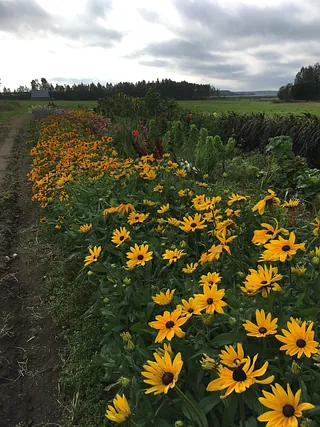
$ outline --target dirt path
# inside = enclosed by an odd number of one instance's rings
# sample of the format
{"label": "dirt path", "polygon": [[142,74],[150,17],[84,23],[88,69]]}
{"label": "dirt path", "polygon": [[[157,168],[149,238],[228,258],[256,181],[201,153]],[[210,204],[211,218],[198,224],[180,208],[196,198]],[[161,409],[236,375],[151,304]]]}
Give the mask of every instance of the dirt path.
{"label": "dirt path", "polygon": [[26,137],[23,127],[23,120],[19,118],[11,121],[9,125],[0,125],[0,427],[61,426],[61,408],[59,401],[58,377],[61,364],[59,353],[58,331],[47,313],[47,309],[41,298],[41,287],[48,263],[52,262],[53,255],[49,247],[39,246],[37,228],[32,226],[34,208],[31,202],[31,188],[26,179],[30,161],[25,141]]}

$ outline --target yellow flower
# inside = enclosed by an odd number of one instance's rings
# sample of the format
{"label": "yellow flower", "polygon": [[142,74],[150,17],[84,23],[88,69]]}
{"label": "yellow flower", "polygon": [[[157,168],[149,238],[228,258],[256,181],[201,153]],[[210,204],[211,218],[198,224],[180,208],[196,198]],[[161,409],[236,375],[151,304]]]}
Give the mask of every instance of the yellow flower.
{"label": "yellow flower", "polygon": [[81,225],[79,228],[79,232],[84,233],[85,233],[89,232],[92,228],[92,224],[83,224],[85,225]]}
{"label": "yellow flower", "polygon": [[108,408],[106,412],[106,418],[107,418],[111,421],[117,423],[124,423],[131,414],[130,408],[126,398],[124,394],[121,396],[117,394],[115,398],[113,400],[113,405],[115,406],[108,405]]}
{"label": "yellow flower", "polygon": [[319,218],[315,218],[313,223],[310,224],[314,227],[315,227],[313,231],[313,233],[315,236],[319,236],[320,230],[320,220]]}
{"label": "yellow flower", "polygon": [[209,356],[205,353],[204,352],[203,357],[200,361],[200,362],[202,369],[207,370],[214,370],[218,368],[219,364],[219,362]]}
{"label": "yellow flower", "polygon": [[179,220],[175,218],[171,217],[167,219],[167,223],[170,225],[177,226],[180,224],[180,220]]}
{"label": "yellow flower", "polygon": [[291,260],[293,255],[295,255],[298,249],[305,251],[305,244],[303,243],[299,244],[295,244],[296,237],[294,232],[291,232],[288,241],[279,236],[278,240],[272,240],[267,244],[263,245],[266,249],[265,254],[270,260],[277,261],[285,262],[287,258]]}
{"label": "yellow flower", "polygon": [[165,205],[162,205],[160,208],[160,209],[157,210],[157,213],[162,214],[168,211],[169,209],[169,203]]}
{"label": "yellow flower", "polygon": [[195,183],[201,187],[207,188],[208,186],[208,184],[204,182],[197,182]]}
{"label": "yellow flower", "polygon": [[203,289],[203,294],[196,294],[195,299],[198,306],[201,310],[206,310],[206,313],[210,314],[214,314],[215,311],[220,314],[224,313],[223,307],[228,305],[222,299],[225,294],[225,289],[218,290],[216,283],[211,286],[205,283]]}
{"label": "yellow flower", "polygon": [[237,345],[237,349],[235,350],[232,345],[226,346],[224,351],[223,349],[219,355],[221,363],[226,366],[233,368],[237,368],[248,360],[244,356],[244,351],[242,346],[239,342]]}
{"label": "yellow flower", "polygon": [[289,384],[287,384],[287,393],[278,383],[271,387],[273,393],[262,391],[264,397],[259,398],[260,403],[266,407],[272,410],[264,413],[258,417],[258,421],[267,423],[266,427],[298,427],[298,422],[297,418],[303,417],[302,411],[313,409],[314,405],[307,403],[300,403],[299,405],[302,390],[300,388],[295,395],[293,394]]}
{"label": "yellow flower", "polygon": [[303,266],[298,266],[298,265],[295,267],[291,267],[291,271],[296,275],[298,276],[302,276],[305,275],[307,269],[306,268],[303,264]]}
{"label": "yellow flower", "polygon": [[320,247],[315,247],[315,254],[319,259],[320,257]]}
{"label": "yellow flower", "polygon": [[150,169],[145,171],[140,175],[144,178],[142,179],[151,180],[149,181],[156,179],[157,176],[154,169]]}
{"label": "yellow flower", "polygon": [[240,393],[244,392],[255,383],[262,384],[270,384],[274,379],[274,375],[261,380],[256,378],[265,374],[268,367],[268,362],[265,362],[261,368],[255,371],[254,369],[258,354],[254,356],[251,366],[251,360],[249,356],[242,367],[240,366],[232,370],[222,365],[219,366],[218,371],[219,377],[208,384],[207,391],[215,391],[227,389],[225,393],[221,398],[221,399],[225,398],[233,392]]}
{"label": "yellow flower", "polygon": [[132,337],[131,334],[127,331],[123,332],[120,335],[120,336],[125,343],[126,341],[126,343],[130,341],[131,339],[132,341]]}
{"label": "yellow flower", "polygon": [[145,392],[146,394],[153,393],[156,395],[164,393],[167,394],[170,388],[174,388],[179,377],[183,364],[181,357],[181,353],[179,353],[175,356],[174,360],[172,360],[169,353],[165,352],[163,357],[159,356],[160,355],[154,352],[154,357],[155,361],[149,361],[142,367],[146,370],[141,373],[145,377],[144,382],[152,386]]}
{"label": "yellow flower", "polygon": [[47,218],[46,217],[42,217],[41,219],[40,217],[40,223],[45,223]]}
{"label": "yellow flower", "polygon": [[91,264],[98,261],[98,259],[100,255],[102,249],[101,246],[97,247],[98,246],[94,246],[94,247],[92,250],[90,247],[88,248],[90,253],[90,255],[86,256],[84,262],[85,262],[84,266],[86,267]]}
{"label": "yellow flower", "polygon": [[194,231],[199,229],[200,230],[205,228],[206,227],[205,222],[205,220],[201,220],[201,215],[197,213],[194,217],[190,216],[182,218],[184,220],[179,223],[182,224],[178,227],[182,230],[186,232],[194,232]]}
{"label": "yellow flower", "polygon": [[117,229],[113,231],[113,235],[111,240],[115,245],[116,243],[116,247],[118,247],[127,240],[130,239],[130,231],[126,230],[126,228],[124,227],[120,227],[120,230]]}
{"label": "yellow flower", "polygon": [[199,264],[197,263],[192,263],[190,264],[186,264],[186,265],[183,269],[182,267],[182,272],[186,274],[192,274],[197,268]]}
{"label": "yellow flower", "polygon": [[221,281],[221,277],[219,273],[214,272],[212,273],[208,273],[207,275],[203,275],[201,276],[200,285],[202,286],[205,284],[209,285],[210,288],[213,284],[216,284],[220,282]]}
{"label": "yellow flower", "polygon": [[225,210],[225,212],[228,217],[233,216],[239,217],[241,211],[239,210],[241,209],[235,210],[234,210],[230,208],[229,208]]}
{"label": "yellow flower", "polygon": [[61,224],[57,224],[55,227],[55,229],[59,229],[58,230],[62,228],[62,225]]}
{"label": "yellow flower", "polygon": [[187,195],[185,190],[181,190],[183,189],[179,190],[178,194],[180,198],[181,197],[185,197]]}
{"label": "yellow flower", "polygon": [[103,211],[103,215],[105,216],[109,214],[109,213],[113,213],[118,212],[117,207],[112,207],[108,208]]}
{"label": "yellow flower", "polygon": [[177,309],[181,310],[181,316],[187,316],[188,318],[192,316],[193,315],[201,315],[201,310],[196,302],[194,298],[190,297],[188,301],[183,299],[182,298],[181,304],[177,306]]}
{"label": "yellow flower", "polygon": [[156,353],[160,355],[160,357],[164,357],[165,352],[168,352],[171,357],[173,357],[173,351],[170,343],[168,344],[164,343],[163,346],[163,348],[158,348],[156,349]]}
{"label": "yellow flower", "polygon": [[158,225],[155,229],[155,231],[159,232],[159,233],[163,231],[165,227],[160,225]]}
{"label": "yellow flower", "polygon": [[258,338],[264,338],[268,335],[275,334],[277,333],[277,322],[278,318],[272,319],[271,313],[268,313],[266,317],[264,310],[260,310],[262,311],[256,310],[256,319],[257,325],[248,320],[243,324],[244,329],[247,331],[247,335]]}
{"label": "yellow flower", "polygon": [[137,265],[141,265],[144,266],[146,262],[150,261],[153,257],[152,255],[152,251],[148,252],[150,246],[142,244],[141,246],[135,244],[135,246],[130,248],[131,253],[129,251],[126,255],[128,259],[127,264],[127,266],[131,269],[137,266]]}
{"label": "yellow flower", "polygon": [[143,204],[146,206],[153,207],[155,204],[155,202],[150,201],[145,199],[144,201],[143,199]]}
{"label": "yellow flower", "polygon": [[320,366],[320,350],[318,349],[316,353],[313,355],[312,359],[316,362],[318,362],[314,364],[319,368]]}
{"label": "yellow flower", "polygon": [[267,202],[271,202],[272,204],[276,206],[280,206],[280,200],[276,197],[276,193],[273,191],[269,189],[268,190],[269,195],[265,197],[265,198],[261,200],[252,208],[252,212],[254,212],[258,211],[258,212],[261,216],[264,213]]}
{"label": "yellow flower", "polygon": [[282,208],[286,207],[287,208],[292,208],[298,206],[300,202],[299,200],[291,200],[291,199],[288,201],[284,201],[284,202],[281,206]]}
{"label": "yellow flower", "polygon": [[164,187],[160,185],[157,185],[154,189],[153,191],[156,192],[162,193],[163,191],[163,189]]}
{"label": "yellow flower", "polygon": [[307,322],[305,321],[300,325],[291,317],[287,324],[288,330],[282,328],[282,332],[284,336],[280,335],[276,335],[276,338],[280,341],[285,344],[279,349],[286,352],[286,354],[292,356],[297,355],[298,359],[303,355],[309,358],[315,353],[317,353],[319,344],[318,342],[314,340],[313,321],[307,326]]}
{"label": "yellow flower", "polygon": [[267,298],[271,291],[271,290],[277,292],[281,291],[281,288],[277,282],[283,278],[282,274],[278,274],[278,268],[271,266],[261,266],[259,265],[257,270],[249,269],[250,274],[246,276],[244,284],[246,286],[239,288],[248,295],[253,295],[261,290],[263,298]]}
{"label": "yellow flower", "polygon": [[152,296],[153,301],[159,305],[165,305],[170,304],[173,298],[175,290],[170,291],[170,289],[168,289],[165,293],[161,292],[155,296]]}
{"label": "yellow flower", "polygon": [[141,223],[145,221],[149,216],[149,213],[145,214],[143,213],[131,212],[129,216],[128,217],[128,222],[131,226],[132,225],[136,223]]}
{"label": "yellow flower", "polygon": [[118,213],[129,213],[129,211],[135,211],[135,209],[133,205],[129,203],[122,203],[116,208]]}
{"label": "yellow flower", "polygon": [[175,249],[173,250],[166,250],[162,257],[164,260],[168,260],[169,262],[169,264],[172,264],[174,262],[178,262],[176,261],[187,254],[182,250]]}
{"label": "yellow flower", "polygon": [[265,230],[256,230],[254,231],[254,235],[252,241],[255,245],[261,245],[266,244],[269,240],[274,239],[275,239],[277,235],[281,233],[285,235],[288,235],[289,233],[286,229],[278,227],[278,222],[274,217],[275,224],[275,228],[271,225],[266,223],[262,223],[261,226],[265,228]]}
{"label": "yellow flower", "polygon": [[181,317],[181,310],[177,309],[172,312],[166,311],[161,315],[156,316],[155,321],[149,322],[149,325],[153,328],[159,330],[158,334],[156,338],[155,342],[161,342],[166,338],[169,342],[176,334],[179,338],[183,338],[185,334],[180,327],[189,319],[186,317]]}
{"label": "yellow flower", "polygon": [[187,174],[186,170],[182,169],[178,169],[174,174],[175,176],[180,177],[186,177],[187,175]]}
{"label": "yellow flower", "polygon": [[228,203],[227,201],[228,206],[232,206],[232,204],[238,201],[245,200],[248,198],[246,196],[242,196],[238,194],[233,193],[232,195],[228,197],[229,199]]}

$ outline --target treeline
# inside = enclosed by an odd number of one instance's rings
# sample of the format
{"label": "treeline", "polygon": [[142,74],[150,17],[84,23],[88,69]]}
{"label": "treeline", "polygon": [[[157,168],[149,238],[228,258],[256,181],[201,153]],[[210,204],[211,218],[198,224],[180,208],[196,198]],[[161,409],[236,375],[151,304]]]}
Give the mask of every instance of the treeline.
{"label": "treeline", "polygon": [[84,83],[69,85],[54,85],[48,82],[44,77],[40,81],[32,79],[31,88],[24,86],[20,86],[12,92],[9,88],[3,88],[3,93],[0,93],[0,98],[5,99],[15,99],[17,100],[30,99],[30,90],[47,90],[52,98],[56,100],[76,100],[80,101],[91,100],[97,100],[110,94],[120,92],[130,96],[139,97],[144,96],[150,87],[160,94],[162,98],[173,98],[179,100],[202,99],[207,99],[212,96],[218,96],[219,90],[208,84],[202,84],[190,83],[185,81],[177,82],[170,79],[165,79],[148,82],[143,80],[136,83],[122,82],[115,84],[107,83],[103,85],[99,83],[84,84]]}
{"label": "treeline", "polygon": [[296,75],[295,79],[293,83],[288,83],[287,85],[280,87],[278,94],[278,98],[285,101],[298,100],[320,100],[320,64],[316,62],[313,66],[303,67],[300,70]]}

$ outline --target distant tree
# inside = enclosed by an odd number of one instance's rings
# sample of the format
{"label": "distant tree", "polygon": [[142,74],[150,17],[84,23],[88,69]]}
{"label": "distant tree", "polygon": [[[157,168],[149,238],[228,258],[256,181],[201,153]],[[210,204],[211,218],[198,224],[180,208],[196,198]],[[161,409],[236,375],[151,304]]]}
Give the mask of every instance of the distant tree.
{"label": "distant tree", "polygon": [[281,86],[279,90],[277,95],[280,100],[287,101],[292,100],[292,94],[291,92],[293,84],[291,83],[286,84],[288,85],[282,86]]}
{"label": "distant tree", "polygon": [[38,80],[39,79],[35,79],[31,81],[31,86],[32,90],[40,90],[40,84]]}

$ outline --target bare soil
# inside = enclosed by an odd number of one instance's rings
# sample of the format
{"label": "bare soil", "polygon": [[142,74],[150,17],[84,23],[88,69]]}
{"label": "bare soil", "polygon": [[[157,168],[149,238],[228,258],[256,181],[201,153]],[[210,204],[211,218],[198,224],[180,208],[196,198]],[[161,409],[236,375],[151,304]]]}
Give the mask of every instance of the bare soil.
{"label": "bare soil", "polygon": [[38,243],[38,229],[34,225],[34,207],[31,201],[31,186],[26,177],[30,164],[23,119],[15,118],[8,124],[0,124],[0,427],[14,427],[61,426],[61,406],[59,402],[59,386],[58,381],[61,362],[59,351],[61,344],[58,338],[59,332],[48,314],[46,304],[41,297],[41,287],[49,265],[53,262],[54,256],[50,248]]}

